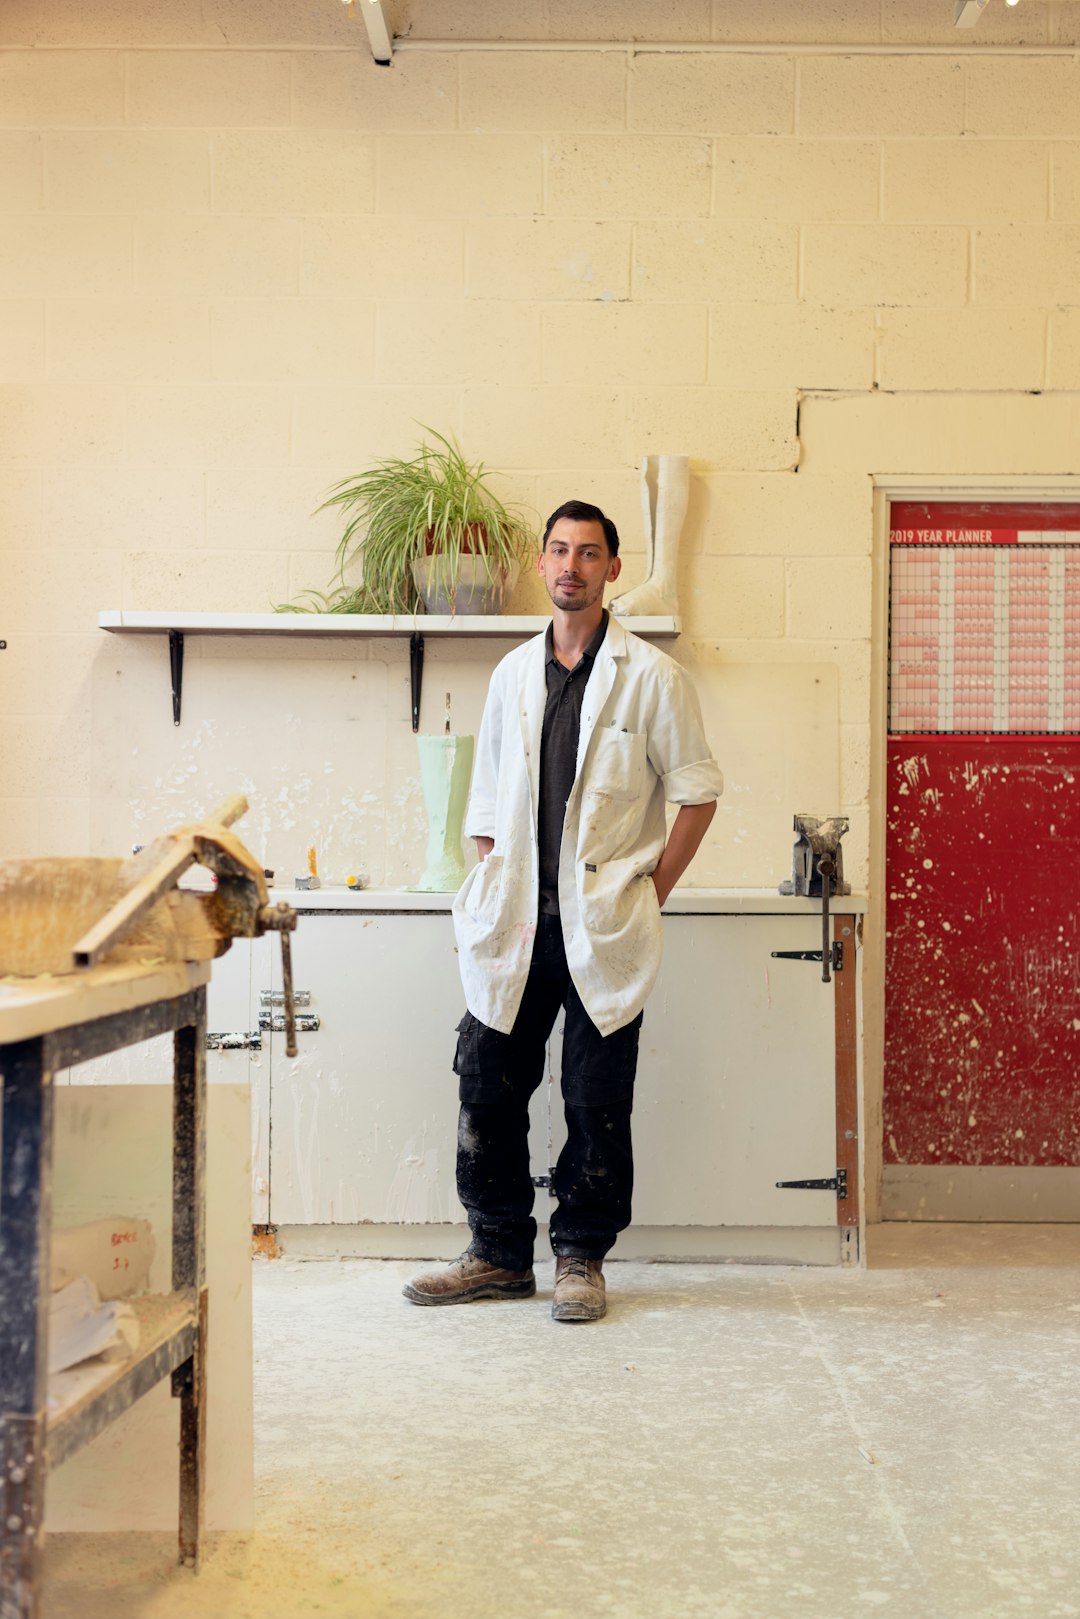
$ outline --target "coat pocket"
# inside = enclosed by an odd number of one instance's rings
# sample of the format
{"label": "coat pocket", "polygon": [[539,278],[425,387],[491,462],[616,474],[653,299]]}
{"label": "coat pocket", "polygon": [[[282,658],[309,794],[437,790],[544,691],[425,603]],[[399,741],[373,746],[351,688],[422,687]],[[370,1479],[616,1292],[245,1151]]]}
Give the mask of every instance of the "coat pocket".
{"label": "coat pocket", "polygon": [[498,915],[503,883],[503,861],[501,856],[492,852],[475,867],[467,880],[462,895],[462,908],[472,920],[479,923],[492,922]]}
{"label": "coat pocket", "polygon": [[606,727],[596,732],[594,755],[585,765],[584,784],[586,791],[600,793],[619,800],[636,800],[643,792],[646,755],[646,738],[644,734]]}
{"label": "coat pocket", "polygon": [[642,930],[643,938],[653,927],[653,911],[659,917],[656,892],[650,875],[640,873],[634,869],[636,863],[627,859],[597,863],[585,862],[580,881],[581,914],[587,931],[594,938],[608,938]]}

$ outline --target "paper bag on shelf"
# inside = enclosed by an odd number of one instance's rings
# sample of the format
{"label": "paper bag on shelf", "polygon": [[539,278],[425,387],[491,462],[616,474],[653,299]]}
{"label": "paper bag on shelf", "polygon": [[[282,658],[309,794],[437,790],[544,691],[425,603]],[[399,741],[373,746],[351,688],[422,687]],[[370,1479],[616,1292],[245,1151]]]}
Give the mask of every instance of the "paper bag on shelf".
{"label": "paper bag on shelf", "polygon": [[147,1291],[151,1266],[155,1251],[155,1242],[149,1220],[119,1216],[77,1226],[53,1229],[51,1245],[51,1287],[54,1292],[81,1277],[90,1278],[103,1301]]}

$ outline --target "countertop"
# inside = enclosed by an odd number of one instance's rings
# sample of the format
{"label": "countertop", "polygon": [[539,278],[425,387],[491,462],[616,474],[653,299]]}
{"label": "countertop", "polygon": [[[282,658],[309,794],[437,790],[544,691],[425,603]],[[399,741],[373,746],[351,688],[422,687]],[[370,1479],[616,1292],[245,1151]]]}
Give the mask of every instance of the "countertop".
{"label": "countertop", "polygon": [[[272,904],[283,900],[301,912],[358,912],[362,913],[449,912],[454,898],[452,893],[417,892],[399,888],[369,888],[353,891],[340,884],[326,884],[312,891],[273,887],[270,894]],[[688,914],[821,915],[821,900],[781,895],[774,889],[676,888],[663,909],[665,915]],[[836,913],[861,914],[868,909],[868,898],[864,893],[832,897],[830,908]]]}

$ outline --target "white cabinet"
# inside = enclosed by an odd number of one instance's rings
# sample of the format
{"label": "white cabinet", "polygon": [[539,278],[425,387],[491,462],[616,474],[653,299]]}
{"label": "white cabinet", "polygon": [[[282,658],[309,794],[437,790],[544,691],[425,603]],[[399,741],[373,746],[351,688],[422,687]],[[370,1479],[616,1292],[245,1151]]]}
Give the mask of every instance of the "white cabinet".
{"label": "white cabinet", "polygon": [[[294,987],[311,991],[310,1011],[320,1019],[318,1032],[298,1034],[300,1055],[291,1061],[284,1056],[284,1033],[270,1038],[271,1147],[270,1152],[271,1217],[276,1224],[455,1221],[464,1217],[454,1191],[457,1081],[452,1071],[455,1029],[463,1011],[450,916],[446,914],[322,914],[303,915],[293,938]],[[275,957],[272,983],[280,985],[280,963]]]}
{"label": "white cabinet", "polygon": [[[696,914],[665,917],[665,966],[645,1012],[635,1102],[635,1226],[655,1227],[831,1228],[838,1222],[834,1192],[777,1190],[776,1181],[832,1177],[837,1167],[833,986],[822,984],[820,963],[774,958],[772,952],[820,950],[821,922],[808,906],[802,914]],[[463,1220],[454,1185],[458,1085],[452,1067],[456,1025],[463,1011],[450,916],[442,913],[321,912],[303,914],[293,940],[295,986],[309,991],[319,1030],[299,1033],[300,1056],[286,1059],[283,1033],[264,1033],[261,1053],[219,1052],[216,1063],[247,1060],[253,1083],[255,1219],[280,1225],[437,1223]],[[238,942],[213,977],[211,1029],[230,994],[231,1028],[257,1027],[259,990],[281,987],[277,945],[258,940],[253,948]],[[559,1083],[561,1018],[552,1038],[547,1080],[533,1100],[531,1137],[534,1174],[546,1174],[564,1139]],[[243,955],[251,962],[249,1001],[244,1005]],[[546,1195],[537,1193],[537,1217],[546,1218]],[[853,936],[845,970],[855,972]]]}

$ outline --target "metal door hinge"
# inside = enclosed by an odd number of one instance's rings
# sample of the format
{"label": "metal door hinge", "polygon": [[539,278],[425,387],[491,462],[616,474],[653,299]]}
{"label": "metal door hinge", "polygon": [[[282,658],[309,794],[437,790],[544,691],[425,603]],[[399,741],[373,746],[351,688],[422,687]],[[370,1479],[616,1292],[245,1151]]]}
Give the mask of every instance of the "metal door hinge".
{"label": "metal door hinge", "polygon": [[835,1192],[838,1201],[847,1200],[847,1169],[838,1168],[833,1178],[825,1179],[804,1179],[774,1183],[778,1189],[803,1189],[826,1190]]}
{"label": "metal door hinge", "polygon": [[206,1036],[206,1050],[247,1050],[260,1051],[262,1047],[261,1035],[258,1031],[246,1032],[208,1032]]}
{"label": "metal door hinge", "polygon": [[[259,999],[261,1007],[279,1007],[284,1005],[285,995],[283,990],[261,990]],[[299,989],[294,991],[293,999],[296,1006],[309,1006],[311,1002],[311,992]]]}
{"label": "metal door hinge", "polygon": [[547,1174],[532,1177],[532,1182],[535,1187],[547,1189],[550,1197],[554,1198],[556,1195],[553,1184],[554,1174],[554,1170],[550,1168]]}
{"label": "metal door hinge", "polygon": [[[275,1013],[265,1010],[259,1013],[259,1028],[264,1031],[285,1032],[286,1028],[285,1013]],[[319,1014],[302,1014],[295,1017],[296,1032],[317,1032],[321,1026]]]}
{"label": "metal door hinge", "polygon": [[[822,951],[771,951],[772,958],[805,961],[821,964],[822,960]],[[832,970],[837,973],[843,970],[843,944],[839,940],[832,943],[830,959]]]}

